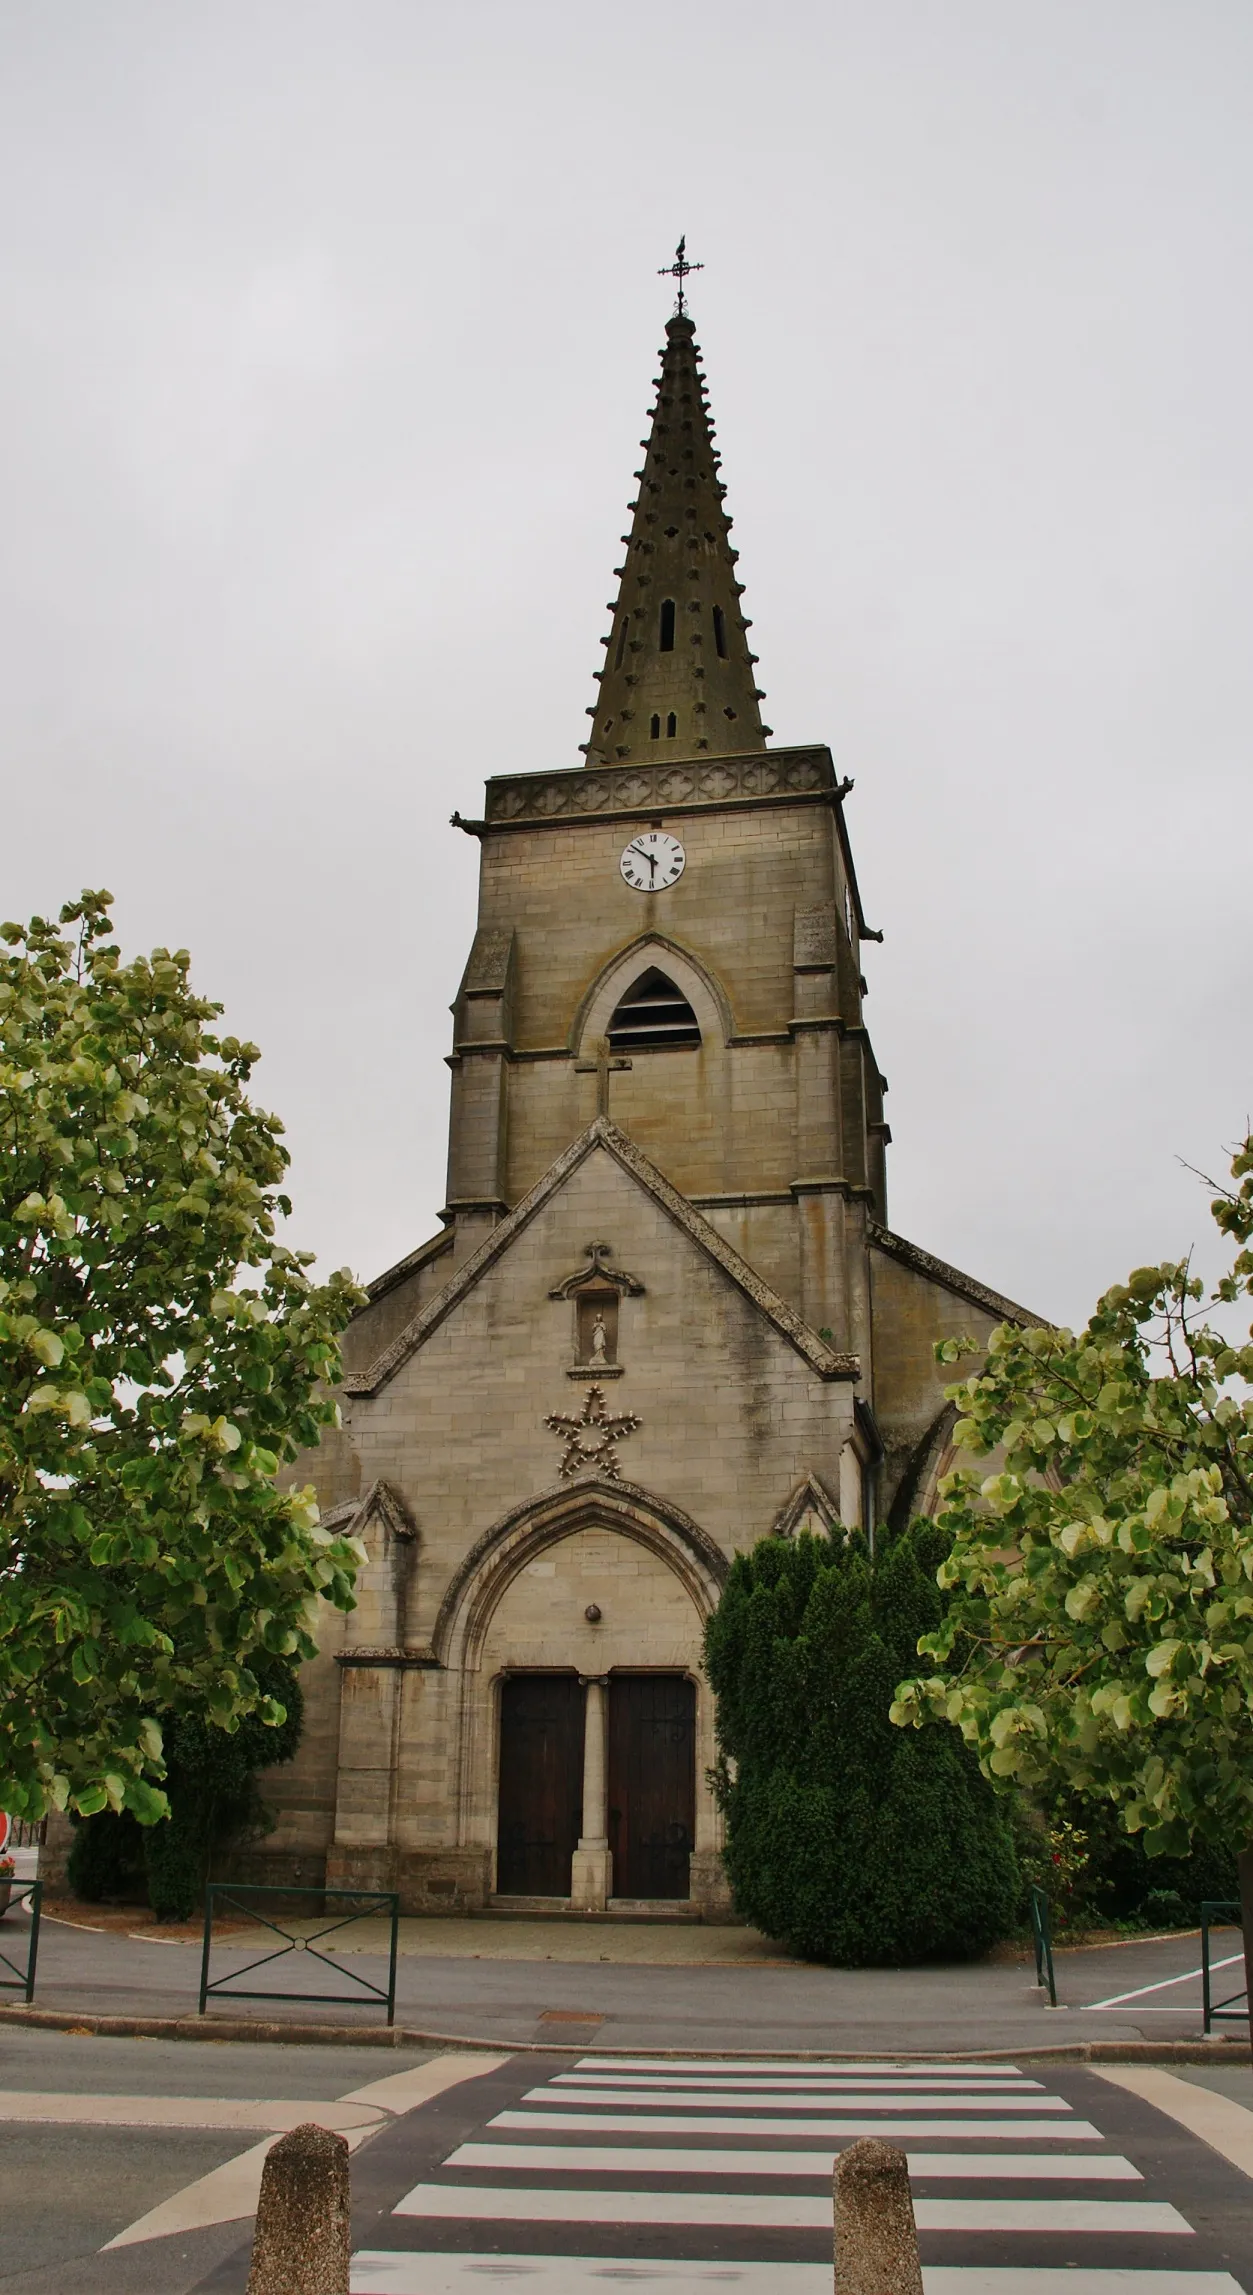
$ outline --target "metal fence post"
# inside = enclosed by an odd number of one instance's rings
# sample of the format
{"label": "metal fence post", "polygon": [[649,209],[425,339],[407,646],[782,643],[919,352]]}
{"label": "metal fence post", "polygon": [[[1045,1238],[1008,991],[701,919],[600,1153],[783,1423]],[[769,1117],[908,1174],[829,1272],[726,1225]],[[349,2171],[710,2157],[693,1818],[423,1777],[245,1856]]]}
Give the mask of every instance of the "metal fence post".
{"label": "metal fence post", "polygon": [[212,1883],[206,1885],[204,1927],[198,2011],[202,2016],[205,2012],[208,1988],[212,1932],[212,1919],[214,1888]]}
{"label": "metal fence post", "polygon": [[387,2022],[389,2027],[394,2025],[398,1939],[399,1897],[398,1893],[392,1896],[389,1971],[387,2006]]}
{"label": "metal fence post", "polygon": [[1035,1954],[1036,1982],[1039,1987],[1047,1989],[1051,2006],[1057,2008],[1057,1999],[1053,1959],[1049,1902],[1046,1893],[1034,1883],[1030,1890],[1030,1906]]}
{"label": "metal fence post", "polygon": [[1201,1905],[1203,2034],[1208,2037],[1215,2021],[1242,2021],[1250,2010],[1245,1987],[1219,2001],[1214,2000],[1211,1969],[1212,1932],[1215,1926],[1232,1926],[1241,1932],[1242,1907],[1238,1900],[1204,1900]]}
{"label": "metal fence post", "polygon": [[38,1879],[30,1882],[11,1883],[9,1904],[26,1899],[30,1908],[30,1929],[27,1941],[25,1969],[21,1967],[0,1948],[0,1965],[11,1973],[7,1976],[0,1976],[0,1989],[20,1990],[28,2006],[32,2001],[36,1975],[43,1885]]}
{"label": "metal fence post", "polygon": [[30,2005],[33,1997],[40,1932],[43,1883],[37,1880],[30,1886],[31,1930],[28,1952],[27,1972],[24,1996],[26,2005]]}

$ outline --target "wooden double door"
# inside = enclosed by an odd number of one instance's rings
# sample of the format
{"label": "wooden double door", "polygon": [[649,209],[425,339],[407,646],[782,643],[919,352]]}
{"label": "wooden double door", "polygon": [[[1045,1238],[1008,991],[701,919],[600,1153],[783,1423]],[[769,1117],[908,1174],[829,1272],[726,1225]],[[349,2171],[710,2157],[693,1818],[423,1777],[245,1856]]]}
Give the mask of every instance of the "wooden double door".
{"label": "wooden double door", "polygon": [[608,1724],[608,1834],[614,1869],[613,1894],[620,1899],[686,1899],[690,1892],[690,1858],[694,1843],[695,1799],[695,1685],[680,1674],[617,1674],[610,1676]]}
{"label": "wooden double door", "polygon": [[[687,1898],[695,1812],[695,1687],[681,1674],[613,1674],[608,1687],[608,1828],[614,1868],[613,1895],[622,1898]],[[497,1890],[500,1894],[568,1897],[571,1885],[571,1860],[581,1832],[583,1784],[584,1690],[575,1673],[509,1676],[502,1685],[497,1871]]]}

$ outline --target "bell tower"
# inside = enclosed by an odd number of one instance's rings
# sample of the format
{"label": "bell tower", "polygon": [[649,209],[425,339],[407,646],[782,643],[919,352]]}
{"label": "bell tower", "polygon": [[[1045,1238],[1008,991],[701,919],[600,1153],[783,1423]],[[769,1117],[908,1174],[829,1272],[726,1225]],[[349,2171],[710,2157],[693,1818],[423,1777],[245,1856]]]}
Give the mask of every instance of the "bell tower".
{"label": "bell tower", "polygon": [[870,1341],[863,1275],[866,1220],[885,1220],[883,1085],[864,1024],[861,944],[868,938],[844,818],[845,794],[826,748],[769,750],[695,332],[682,295],[689,265],[679,244],[679,307],[670,318],[589,740],[582,768],[492,778],[482,821],[457,823],[482,845],[478,931],[456,1003],[447,1209],[459,1264],[598,1116],[609,1118],[809,1323],[868,1360]]}

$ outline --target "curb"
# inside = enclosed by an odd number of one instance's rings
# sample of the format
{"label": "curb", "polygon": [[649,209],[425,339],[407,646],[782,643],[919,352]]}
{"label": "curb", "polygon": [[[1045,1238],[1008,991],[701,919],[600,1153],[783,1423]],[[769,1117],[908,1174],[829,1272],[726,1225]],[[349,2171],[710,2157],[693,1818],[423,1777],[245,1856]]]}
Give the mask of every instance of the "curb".
{"label": "curb", "polygon": [[[559,2041],[529,2042],[421,2031],[406,2027],[332,2025],[270,2021],[248,2018],[134,2016],[0,2005],[0,2022],[92,2036],[390,2048],[417,2047],[464,2052],[559,2055],[638,2056],[642,2050],[604,2046],[589,2038],[577,2043]],[[885,2050],[895,2063],[976,2063],[998,2060],[1143,2064],[1248,2062],[1248,2042],[1224,2039],[1209,2040],[1073,2042],[978,2050]],[[859,2063],[866,2051],[820,2050],[684,2049],[657,2047],[646,2051],[655,2060],[721,2060]]]}

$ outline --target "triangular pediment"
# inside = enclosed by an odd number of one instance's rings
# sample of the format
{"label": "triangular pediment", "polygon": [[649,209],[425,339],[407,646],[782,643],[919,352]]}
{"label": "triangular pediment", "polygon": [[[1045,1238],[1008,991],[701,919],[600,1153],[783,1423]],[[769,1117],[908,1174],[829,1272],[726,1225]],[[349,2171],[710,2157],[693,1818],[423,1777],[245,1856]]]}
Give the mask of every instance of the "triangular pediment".
{"label": "triangular pediment", "polygon": [[322,1526],[364,1539],[371,1526],[377,1522],[388,1537],[409,1541],[417,1537],[417,1525],[405,1499],[392,1483],[380,1477],[362,1497],[344,1502],[322,1515]]}
{"label": "triangular pediment", "polygon": [[776,1537],[794,1537],[808,1532],[817,1535],[830,1535],[842,1528],[839,1506],[819,1477],[811,1472],[793,1491],[772,1525],[772,1535]]}
{"label": "triangular pediment", "polygon": [[344,1381],[345,1393],[369,1397],[385,1386],[501,1258],[546,1205],[590,1155],[602,1150],[721,1270],[725,1276],[823,1380],[853,1380],[861,1376],[858,1357],[835,1350],[815,1332],[676,1189],[627,1136],[607,1118],[599,1115],[492,1231],[461,1269],[368,1366]]}

